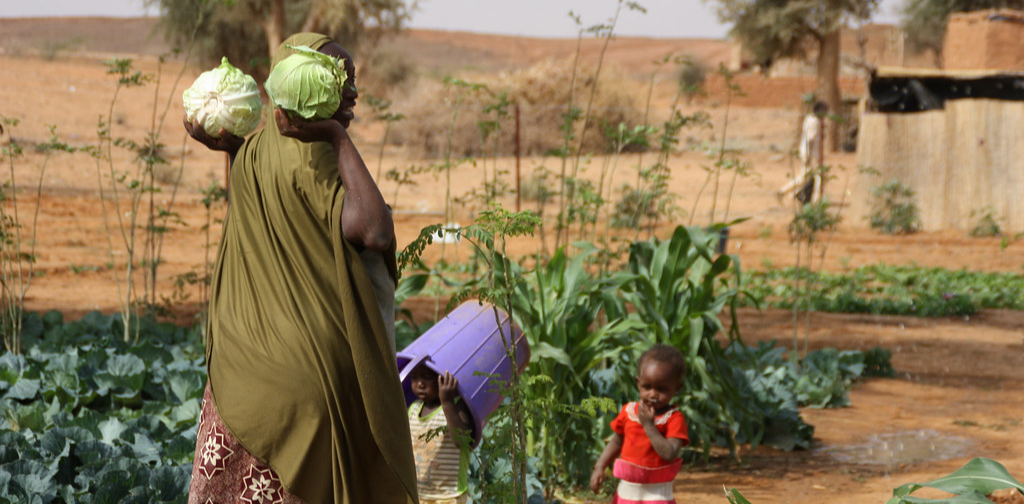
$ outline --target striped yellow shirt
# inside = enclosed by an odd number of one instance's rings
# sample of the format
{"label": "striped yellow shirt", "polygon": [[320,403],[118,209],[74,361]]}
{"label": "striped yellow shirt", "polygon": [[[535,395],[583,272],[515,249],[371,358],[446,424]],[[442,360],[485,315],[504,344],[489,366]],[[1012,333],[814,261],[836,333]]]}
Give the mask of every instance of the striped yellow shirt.
{"label": "striped yellow shirt", "polygon": [[419,495],[425,499],[445,499],[457,497],[467,490],[468,450],[460,450],[454,440],[454,435],[447,432],[447,422],[443,409],[439,407],[425,417],[419,417],[424,405],[421,400],[417,400],[409,407],[408,414],[415,458]]}

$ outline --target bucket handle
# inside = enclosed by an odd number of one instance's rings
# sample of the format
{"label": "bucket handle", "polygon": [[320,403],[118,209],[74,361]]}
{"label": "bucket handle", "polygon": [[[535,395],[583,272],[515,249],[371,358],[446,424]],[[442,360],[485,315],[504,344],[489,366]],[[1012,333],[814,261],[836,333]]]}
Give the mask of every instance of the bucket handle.
{"label": "bucket handle", "polygon": [[406,379],[413,369],[423,362],[429,360],[431,360],[429,355],[417,355],[408,362],[403,368],[400,372],[399,377],[399,382],[404,383]]}

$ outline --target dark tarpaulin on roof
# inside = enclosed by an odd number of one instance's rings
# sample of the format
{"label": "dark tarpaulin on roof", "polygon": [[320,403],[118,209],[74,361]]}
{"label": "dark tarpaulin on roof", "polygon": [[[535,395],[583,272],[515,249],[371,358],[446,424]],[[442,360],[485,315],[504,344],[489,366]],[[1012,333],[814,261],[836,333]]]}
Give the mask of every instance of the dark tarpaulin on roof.
{"label": "dark tarpaulin on roof", "polygon": [[873,76],[868,86],[874,110],[891,113],[914,112],[942,109],[946,100],[980,98],[1014,101],[1024,101],[1024,74],[1009,74],[967,75],[949,74],[943,75],[939,72],[924,73],[920,74]]}

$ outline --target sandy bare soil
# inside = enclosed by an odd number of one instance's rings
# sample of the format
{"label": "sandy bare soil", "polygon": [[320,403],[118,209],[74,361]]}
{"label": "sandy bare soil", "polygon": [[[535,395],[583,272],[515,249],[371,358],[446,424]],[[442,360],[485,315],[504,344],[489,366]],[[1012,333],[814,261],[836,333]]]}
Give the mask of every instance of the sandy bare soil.
{"label": "sandy bare soil", "polygon": [[[973,457],[987,457],[1001,462],[1019,479],[1023,463],[1024,445],[1021,441],[1023,405],[1017,390],[1024,384],[1019,369],[1024,360],[1024,343],[1021,332],[1024,313],[994,310],[963,320],[821,314],[811,316],[810,348],[867,349],[878,345],[892,350],[896,378],[863,380],[854,386],[848,408],[801,411],[805,419],[815,427],[815,443],[811,450],[785,453],[763,447],[745,455],[741,467],[722,459],[710,469],[698,468],[676,479],[677,499],[703,503],[721,502],[722,486],[738,488],[752,503],[882,503],[891,496],[892,489],[905,483],[928,481],[956,470]],[[761,313],[746,311],[741,318],[745,342],[778,339],[782,345],[790,342],[793,315],[777,311]],[[1019,494],[1000,494],[1010,502],[1024,502]],[[920,491],[922,497],[940,497],[942,493]]]}
{"label": "sandy bare soil", "polygon": [[[892,350],[897,378],[864,380],[854,388],[849,408],[803,412],[816,431],[813,450],[785,453],[766,448],[743,454],[743,464],[716,456],[711,467],[685,470],[675,483],[679,502],[723,503],[722,486],[739,488],[754,504],[831,502],[842,503],[885,502],[894,487],[909,481],[926,481],[953,471],[972,457],[985,456],[1002,462],[1017,479],[1024,479],[1024,374],[1024,313],[995,311],[964,319],[926,319],[817,314],[812,317],[811,348],[865,349],[880,345]],[[25,300],[27,310],[61,310],[71,318],[91,310],[117,311],[119,271],[109,270],[108,263],[124,264],[125,248],[119,232],[107,230],[128,212],[125,201],[109,200],[110,166],[85,154],[41,154],[33,146],[48,140],[48,125],[56,125],[61,139],[78,148],[97,144],[97,118],[111,116],[115,135],[139,140],[153,124],[164,124],[159,130],[170,166],[161,177],[170,182],[183,167],[180,187],[162,181],[156,201],[171,202],[182,220],[166,234],[157,286],[163,296],[174,297],[174,278],[201,267],[207,259],[206,240],[220,236],[217,223],[204,232],[207,217],[199,189],[224,180],[224,158],[186,140],[181,125],[180,93],[199,72],[187,68],[176,88],[172,85],[182,66],[173,61],[160,68],[161,84],[122,90],[111,110],[115,86],[98,56],[58,57],[54,60],[0,53],[0,115],[22,121],[16,127],[6,126],[3,142],[12,137],[25,147],[26,156],[14,161],[15,184],[26,246],[34,245],[37,272]],[[785,233],[793,208],[776,200],[775,190],[790,177],[792,163],[783,153],[791,148],[800,117],[793,107],[744,107],[731,110],[729,145],[747,150],[742,159],[753,164],[756,176],[738,179],[728,210],[730,218],[751,218],[732,229],[728,251],[737,254],[746,268],[793,265],[795,252]],[[905,237],[884,236],[869,230],[864,220],[848,216],[832,239],[823,267],[834,271],[875,263],[929,265],[976,270],[1021,272],[1024,267],[1024,241],[1001,248],[999,239],[971,239],[962,231],[929,232]],[[394,207],[399,246],[406,245],[426,226],[443,220],[444,180],[423,174],[414,186],[397,189],[390,181],[380,181],[382,192]],[[421,162],[390,146],[379,156],[380,125],[361,118],[352,131],[371,172]],[[710,163],[703,153],[688,150],[671,159],[672,186],[689,212]],[[748,341],[790,338],[792,319],[788,312],[743,311],[741,332]],[[860,178],[854,154],[835,154],[827,162],[846,168],[826,188],[831,200],[843,203],[844,216],[864,215],[867,202],[844,200],[844,191]],[[544,54],[547,42],[528,39],[482,42],[479,35],[446,34],[448,43],[462,47],[509,47],[522,54]],[[667,48],[633,41],[630,50],[608,55],[623,62],[653,59]],[[453,173],[452,194],[461,195],[480,185],[480,169],[466,166]],[[640,159],[634,154],[617,159],[616,185],[634,179]],[[198,291],[187,289],[188,298],[172,303],[184,319],[199,308]],[[541,165],[556,169],[556,159],[530,158],[521,161],[524,180]],[[712,201],[706,194],[691,213],[694,224],[707,223]],[[114,148],[114,170],[135,173],[130,153]],[[157,59],[143,54],[134,64],[145,73],[157,73]],[[513,254],[534,252],[538,238],[512,243]],[[726,112],[719,104],[704,104],[717,126]],[[715,130],[687,133],[695,143],[721,134]],[[675,225],[691,222],[689,216],[661,226],[656,233],[664,237]],[[454,219],[464,224],[473,220],[470,208],[459,208]],[[596,178],[605,159],[594,158],[585,174]],[[498,166],[514,171],[515,159],[499,158]],[[718,218],[724,216],[725,189],[716,206]],[[107,186],[108,200],[99,198],[99,185]],[[41,176],[43,190],[38,199],[34,191]],[[223,207],[215,207],[211,216],[223,216]],[[672,95],[661,87],[658,96]],[[516,205],[510,196],[505,207]]]}

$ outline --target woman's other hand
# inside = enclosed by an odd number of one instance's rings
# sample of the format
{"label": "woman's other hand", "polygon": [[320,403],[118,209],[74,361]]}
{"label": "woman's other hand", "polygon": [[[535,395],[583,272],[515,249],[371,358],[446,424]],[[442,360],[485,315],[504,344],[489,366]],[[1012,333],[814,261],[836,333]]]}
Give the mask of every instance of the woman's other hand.
{"label": "woman's other hand", "polygon": [[227,132],[227,131],[221,128],[218,139],[208,134],[198,122],[190,122],[185,115],[182,122],[186,130],[191,137],[204,145],[208,148],[215,151],[222,151],[234,155],[245,141],[245,139]]}
{"label": "woman's other hand", "polygon": [[345,134],[345,129],[338,121],[332,118],[318,121],[309,121],[299,117],[291,117],[282,108],[278,107],[274,109],[274,117],[279,130],[283,136],[294,138],[303,142],[315,142],[320,141],[334,144],[339,135]]}

